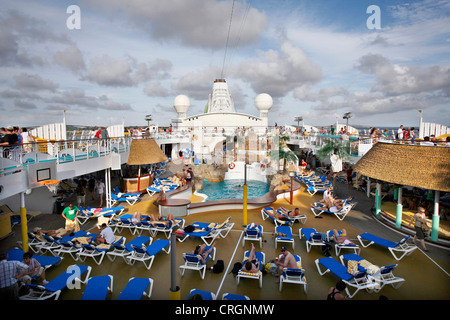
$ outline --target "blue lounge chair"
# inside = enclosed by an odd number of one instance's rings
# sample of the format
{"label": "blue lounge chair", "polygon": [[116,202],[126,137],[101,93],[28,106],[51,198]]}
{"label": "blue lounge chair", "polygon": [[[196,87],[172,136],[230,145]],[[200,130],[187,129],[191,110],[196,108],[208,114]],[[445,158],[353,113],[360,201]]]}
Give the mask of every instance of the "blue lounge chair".
{"label": "blue lounge chair", "polygon": [[54,238],[54,237],[43,234],[41,236],[44,241],[43,241],[39,247],[40,247],[40,251],[43,253],[46,251],[50,252],[53,256],[56,256],[56,253],[54,251],[61,248],[61,246],[58,241],[58,238]]}
{"label": "blue lounge chair", "polygon": [[110,261],[115,261],[116,257],[121,257],[123,258],[126,263],[127,261],[126,257],[132,254],[133,250],[133,246],[141,247],[143,245],[150,245],[153,239],[151,237],[145,236],[138,236],[129,242],[125,244],[120,243],[114,244],[113,243],[112,248],[111,250],[106,252],[106,255]]}
{"label": "blue lounge chair", "polygon": [[[361,249],[357,244],[347,243],[337,243],[334,241],[331,242],[335,242],[334,243],[335,247],[336,256],[339,256],[341,250],[344,249],[353,250],[355,254],[359,254]],[[331,241],[333,236],[333,232],[332,230],[328,230],[327,233],[328,239]],[[343,234],[342,233],[342,231],[338,231],[339,235]]]}
{"label": "blue lounge chair", "polygon": [[192,296],[197,295],[195,294],[199,294],[202,296],[202,300],[216,300],[216,297],[214,293],[197,289],[192,289],[189,294],[187,298],[187,300],[190,300]]}
{"label": "blue lounge chair", "polygon": [[[73,265],[66,268],[68,269],[55,278],[51,280],[45,285],[35,285],[27,284],[26,286],[30,289],[29,293],[25,295],[20,297],[21,300],[43,300],[52,299],[57,300],[60,295],[62,290],[66,288],[66,287],[75,288],[81,283],[86,283],[88,279],[92,269],[90,266],[80,265]],[[86,273],[84,280],[81,280],[81,276]]]}
{"label": "blue lounge chair", "polygon": [[294,222],[302,222],[300,223],[305,224],[307,219],[306,215],[301,215],[293,217],[288,216],[284,211],[280,209],[277,209],[277,213],[283,216],[287,219]]}
{"label": "blue lounge chair", "polygon": [[107,294],[113,292],[113,284],[114,276],[110,275],[103,276],[93,277],[89,279],[86,285],[86,289],[84,291],[83,296],[80,300],[106,300]]}
{"label": "blue lounge chair", "polygon": [[390,284],[395,289],[399,288],[403,283],[406,280],[404,279],[393,275],[393,271],[397,268],[398,264],[394,264],[380,267],[372,265],[372,264],[358,255],[353,253],[340,256],[342,263],[347,262],[352,260],[358,262],[358,269],[361,271],[365,271],[373,276],[376,282],[379,283],[379,287],[374,290],[376,292],[380,291],[386,284]]}
{"label": "blue lounge chair", "polygon": [[279,289],[281,293],[282,289],[283,283],[288,283],[304,285],[303,286],[304,291],[306,294],[307,290],[307,284],[305,274],[305,270],[302,268],[301,263],[301,257],[298,255],[293,255],[297,263],[298,268],[284,268],[282,273],[280,277],[280,280]]}
{"label": "blue lounge chair", "polygon": [[246,245],[245,244],[245,241],[258,241],[260,244],[260,248],[262,248],[263,240],[262,242],[263,230],[263,226],[261,225],[257,225],[252,224],[245,226],[244,233],[242,241],[242,246]]}
{"label": "blue lounge chair", "polygon": [[182,228],[184,227],[185,221],[184,219],[176,218],[174,218],[175,223],[171,220],[167,221],[152,221],[148,223],[149,225],[144,227],[144,229],[149,231],[151,236],[156,237],[158,232],[163,232],[165,235],[167,239],[169,239],[173,230],[174,230],[179,227]]}
{"label": "blue lounge chair", "polygon": [[[130,214],[126,214],[114,219],[116,220],[114,226],[114,232],[118,232],[121,233],[124,229],[128,229],[132,235],[136,234],[140,230],[138,228],[141,223],[142,222],[140,222],[136,224],[132,221],[133,216]],[[146,219],[143,215],[142,220]]]}
{"label": "blue lounge chair", "polygon": [[222,300],[250,300],[250,298],[249,297],[245,295],[241,295],[228,293],[224,293],[222,296]]}
{"label": "blue lounge chair", "polygon": [[351,210],[353,208],[353,204],[346,204],[344,203],[342,207],[339,210],[333,211],[328,210],[326,207],[323,207],[323,210],[320,206],[312,207],[311,206],[311,210],[316,217],[319,216],[323,213],[325,213],[334,214],[338,219],[342,221]]}
{"label": "blue lounge chair", "polygon": [[79,259],[78,258],[77,254],[82,250],[81,246],[79,246],[72,242],[72,240],[78,237],[82,237],[86,235],[88,233],[85,231],[80,230],[72,235],[64,236],[66,237],[61,238],[58,242],[61,246],[61,247],[53,251],[56,255],[61,256],[68,253],[75,261]]}
{"label": "blue lounge chair", "polygon": [[[27,232],[28,238],[28,247],[35,253],[40,253],[41,251],[41,245],[45,243],[45,241],[37,236],[37,235],[31,232]],[[18,245],[23,248],[23,245],[21,241],[17,241]]]}
{"label": "blue lounge chair", "polygon": [[153,196],[154,194],[159,193],[162,189],[163,188],[158,188],[154,186],[150,186],[146,188],[146,190],[149,195],[149,196]]}
{"label": "blue lounge chair", "polygon": [[99,276],[90,278],[87,283],[85,290],[82,297],[82,300],[105,300],[108,293],[112,293],[113,289],[113,275],[106,275],[104,276]]}
{"label": "blue lounge chair", "polygon": [[[143,262],[146,268],[150,269],[155,258],[156,254],[162,251],[166,252],[168,255],[170,252],[170,241],[163,239],[158,239],[147,247],[143,246],[138,246],[130,245],[133,249],[132,254],[127,256],[128,264],[133,265],[137,261]],[[169,250],[165,248],[169,246]]]}
{"label": "blue lounge chair", "polygon": [[[195,270],[199,271],[200,274],[202,279],[204,279],[206,270],[207,263],[211,257],[212,260],[215,260],[216,248],[213,248],[213,249],[207,256],[204,263],[201,255],[197,254],[183,253],[184,264],[179,267],[181,276],[183,276],[186,269]],[[209,250],[211,247],[206,245],[205,250],[205,251]]]}
{"label": "blue lounge chair", "polygon": [[99,208],[87,207],[86,210],[92,212],[93,214],[92,218],[93,217],[101,217],[99,216],[105,217],[109,217],[111,218],[115,216],[120,216],[120,214],[124,211],[125,207],[123,206],[116,206],[118,207],[104,208]]}
{"label": "blue lounge chair", "polygon": [[292,228],[289,226],[276,226],[275,229],[275,247],[276,249],[279,242],[284,242],[289,243],[291,244],[293,249],[294,249],[294,240],[292,234]]}
{"label": "blue lounge chair", "polygon": [[224,222],[219,224],[215,223],[194,222],[192,225],[197,229],[192,232],[184,232],[182,237],[177,238],[181,243],[189,237],[194,237],[202,239],[206,245],[211,246],[215,239],[219,236],[225,238],[228,234],[234,225],[234,223],[230,223],[231,217],[228,217]]}
{"label": "blue lounge chair", "polygon": [[115,194],[112,191],[111,194],[111,198],[113,202],[112,205],[113,206],[118,203],[121,202],[126,202],[130,205],[132,205],[136,203],[139,199],[140,196],[127,196],[119,197]]}
{"label": "blue lounge chair", "polygon": [[312,246],[322,246],[326,245],[326,241],[329,241],[328,237],[326,233],[323,233],[317,232],[315,228],[303,228],[299,229],[299,237],[301,240],[304,236],[306,243],[307,252],[310,252]]}
{"label": "blue lounge chair", "polygon": [[[260,252],[256,251],[255,253],[256,259],[259,264],[260,271],[256,273],[252,273],[246,272],[241,269],[236,276],[236,282],[238,286],[240,282],[240,278],[245,278],[257,280],[259,281],[259,287],[262,288],[262,276],[263,274],[261,270],[265,264],[265,256],[264,252]],[[244,254],[243,265],[244,265],[250,254],[250,251],[246,251]]]}
{"label": "blue lounge chair", "polygon": [[[365,271],[359,272],[354,275],[348,272],[348,268],[334,259],[330,257],[326,257],[324,258],[316,259],[315,262],[318,271],[321,276],[329,272],[333,273],[337,277],[344,282],[347,286],[345,290],[347,294],[350,298],[354,297],[356,293],[360,290],[365,289],[369,292],[376,288],[377,284],[373,277],[368,277],[367,272]],[[350,286],[356,290],[352,293],[350,293],[349,288]],[[322,268],[326,269],[323,272]]]}
{"label": "blue lounge chair", "polygon": [[117,299],[118,300],[140,300],[144,296],[150,298],[152,293],[153,283],[153,279],[149,278],[131,278],[126,286]]}
{"label": "blue lounge chair", "polygon": [[[33,258],[35,258],[41,265],[45,270],[51,267],[59,264],[63,258],[59,257],[51,256],[37,255],[33,254]],[[8,260],[13,261],[23,261],[23,257],[24,251],[18,248],[14,248],[8,251],[7,252],[8,256]]]}
{"label": "blue lounge chair", "polygon": [[[401,260],[404,256],[409,255],[417,248],[417,246],[408,244],[407,241],[411,236],[407,236],[396,243],[368,233],[364,233],[357,236],[360,242],[363,247],[367,247],[375,243],[381,246],[388,248],[389,250],[396,260]],[[396,252],[400,254],[398,257],[396,254]]]}
{"label": "blue lounge chair", "polygon": [[322,193],[326,191],[330,186],[331,185],[323,185],[319,186],[311,184],[312,183],[308,183],[306,184],[307,188],[307,192],[312,196],[316,194],[317,192],[321,192]]}
{"label": "blue lounge chair", "polygon": [[[104,248],[104,246],[100,245],[97,246],[93,243],[92,242],[88,244],[81,244],[82,250],[77,253],[77,257],[82,261],[83,261],[88,257],[93,258],[97,265],[101,264],[105,256],[108,249],[113,245],[116,244],[124,243],[127,239],[123,237],[116,237],[116,241],[113,244],[109,245],[106,244],[109,248]],[[91,236],[95,238],[96,234],[89,234],[89,236]]]}
{"label": "blue lounge chair", "polygon": [[274,209],[271,207],[266,207],[262,209],[261,210],[262,219],[264,220],[268,219],[276,225],[276,226],[281,225],[291,225],[295,222],[287,219],[283,220],[278,219],[271,215],[272,213],[273,215]]}
{"label": "blue lounge chair", "polygon": [[139,196],[142,194],[140,193],[125,193],[121,191],[120,190],[117,186],[116,188],[115,186],[114,191],[119,198],[122,197],[129,197]]}

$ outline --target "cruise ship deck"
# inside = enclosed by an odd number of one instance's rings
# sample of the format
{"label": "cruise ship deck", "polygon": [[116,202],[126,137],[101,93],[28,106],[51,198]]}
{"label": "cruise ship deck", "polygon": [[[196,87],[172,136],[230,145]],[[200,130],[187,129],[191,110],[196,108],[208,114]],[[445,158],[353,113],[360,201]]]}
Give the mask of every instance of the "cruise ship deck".
{"label": "cruise ship deck", "polygon": [[[200,289],[214,293],[219,301],[224,293],[231,293],[248,296],[252,300],[325,300],[329,289],[335,285],[338,280],[331,272],[321,276],[316,268],[315,260],[324,257],[320,248],[314,246],[307,252],[304,238],[299,239],[299,228],[313,228],[324,233],[328,230],[345,228],[350,238],[356,240],[357,236],[365,231],[396,242],[406,236],[388,227],[372,214],[373,198],[368,198],[364,193],[337,182],[336,193],[341,198],[353,195],[359,204],[341,222],[333,215],[322,214],[320,219],[314,217],[310,209],[310,204],[320,199],[322,195],[310,196],[302,186],[300,192],[294,196],[294,202],[290,206],[289,195],[277,200],[271,205],[275,208],[284,207],[290,209],[297,207],[307,216],[306,224],[296,223],[292,226],[295,242],[293,248],[290,244],[286,245],[289,251],[300,256],[302,265],[306,272],[307,292],[305,293],[302,286],[293,284],[284,284],[281,292],[276,282],[277,278],[270,274],[264,274],[262,289],[253,279],[242,279],[238,285],[235,278],[230,272],[235,262],[243,261],[244,252],[251,249],[251,240],[242,245],[243,227],[243,217],[242,210],[225,210],[191,214],[184,217],[186,226],[195,222],[213,222],[220,223],[229,217],[234,224],[233,228],[225,238],[218,237],[216,241],[216,261],[207,261],[210,268],[219,259],[224,261],[225,270],[218,274],[206,272],[205,279],[201,279],[198,271],[187,270],[182,277],[179,272],[179,266],[183,264],[182,253],[189,253],[198,245],[204,243],[199,239],[188,238],[183,242],[176,241],[176,284],[180,289],[180,300],[186,300],[191,289]],[[418,248],[397,262],[386,248],[376,245],[361,249],[360,256],[378,266],[399,263],[394,275],[406,279],[397,290],[387,284],[379,293],[370,293],[364,290],[359,291],[351,300],[378,300],[382,296],[392,300],[448,300],[450,296],[448,289],[450,282],[449,272],[450,264],[448,248],[427,244],[430,252],[423,252],[419,243]],[[47,270],[46,274],[47,280],[51,280],[72,264],[86,264],[92,267],[91,276],[110,275],[114,277],[114,291],[108,295],[107,300],[115,300],[132,277],[149,277],[155,280],[150,300],[169,300],[171,283],[170,271],[171,257],[163,251],[156,255],[150,271],[142,263],[136,262],[133,266],[126,264],[123,259],[117,259],[112,263],[106,256],[100,266],[89,258],[84,262],[75,261],[67,254],[60,264]],[[267,220],[262,219],[260,209],[248,210],[248,223],[253,222],[264,226],[264,240],[262,248],[255,242],[256,249],[265,253],[266,263],[280,254],[281,243],[276,249],[273,233],[275,225]],[[28,224],[29,231],[38,226],[44,229],[58,229],[64,226],[62,216],[53,214],[41,214],[31,219]],[[143,214],[158,214],[158,209],[154,202],[156,195],[152,197],[145,193],[136,204],[127,207],[124,214],[139,211]],[[15,225],[14,234],[0,241],[1,250],[5,251],[16,247],[21,235],[20,226]],[[82,285],[80,290],[64,290],[60,296],[59,300],[80,300],[86,285]],[[81,226],[82,230],[98,233],[94,219]],[[125,237],[127,242],[137,237],[126,230],[119,234]],[[98,200],[87,199],[87,205],[98,206]],[[338,259],[333,248],[330,252],[332,257]],[[159,233],[157,238],[165,238],[164,234]]]}

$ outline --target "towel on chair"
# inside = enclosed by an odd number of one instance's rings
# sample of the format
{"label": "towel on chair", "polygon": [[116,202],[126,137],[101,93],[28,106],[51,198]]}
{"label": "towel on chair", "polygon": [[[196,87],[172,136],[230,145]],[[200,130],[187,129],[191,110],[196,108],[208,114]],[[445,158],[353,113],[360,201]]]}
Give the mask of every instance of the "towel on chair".
{"label": "towel on chair", "polygon": [[352,274],[353,275],[357,274],[359,272],[358,267],[359,262],[354,260],[349,260],[348,263],[348,273]]}
{"label": "towel on chair", "polygon": [[372,274],[374,274],[379,271],[380,268],[377,266],[373,264],[366,260],[362,260],[358,263],[367,270],[367,273]]}

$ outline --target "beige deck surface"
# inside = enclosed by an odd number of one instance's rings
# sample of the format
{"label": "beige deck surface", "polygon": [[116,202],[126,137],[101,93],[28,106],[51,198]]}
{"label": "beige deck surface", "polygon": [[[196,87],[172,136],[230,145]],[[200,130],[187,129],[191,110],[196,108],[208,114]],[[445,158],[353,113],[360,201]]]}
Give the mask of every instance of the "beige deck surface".
{"label": "beige deck surface", "polygon": [[[243,278],[238,286],[233,275],[229,273],[234,263],[242,260],[244,251],[252,248],[249,241],[242,247],[243,216],[241,210],[229,210],[197,214],[185,217],[186,225],[196,222],[222,222],[231,215],[231,221],[235,223],[233,229],[225,239],[218,238],[216,245],[217,249],[216,260],[221,259],[225,261],[225,271],[220,274],[206,273],[205,280],[201,279],[198,271],[187,270],[182,278],[177,269],[183,263],[182,252],[192,252],[196,245],[204,243],[199,239],[189,239],[176,243],[177,284],[181,289],[181,299],[186,299],[191,289],[195,288],[214,292],[220,300],[223,293],[235,293],[249,296],[253,300],[325,300],[329,289],[339,280],[330,273],[321,277],[317,271],[314,260],[323,256],[319,247],[313,247],[309,253],[306,252],[305,240],[298,237],[300,227],[315,228],[319,231],[345,228],[349,236],[355,240],[358,234],[368,231],[394,241],[400,240],[403,236],[387,229],[374,220],[372,215],[365,213],[358,206],[348,214],[344,221],[340,221],[331,214],[322,214],[323,219],[316,219],[309,208],[310,203],[321,198],[321,195],[311,196],[302,190],[294,199],[294,204],[290,205],[287,199],[279,199],[273,204],[273,208],[285,207],[291,209],[298,207],[308,218],[304,225],[297,223],[293,226],[295,249],[288,245],[288,250],[301,256],[308,284],[307,294],[300,285],[284,284],[282,293],[278,289],[275,277],[269,274],[263,275],[263,289],[259,288],[257,281]],[[362,248],[361,256],[374,264],[380,266],[398,263],[398,267],[394,274],[407,280],[398,290],[386,285],[379,293],[369,293],[365,291],[358,292],[353,300],[377,300],[381,294],[392,300],[448,300],[450,296],[448,288],[450,283],[448,251],[431,260],[419,250],[397,262],[386,248],[374,245],[367,248]],[[146,269],[142,263],[137,263],[133,266],[128,265],[121,259],[111,262],[106,257],[99,267],[90,258],[84,263],[93,267],[92,276],[96,276],[110,274],[114,276],[114,292],[107,298],[115,300],[131,277],[149,277],[155,280],[151,300],[169,300],[170,276],[170,256],[161,251],[156,257],[150,270]],[[266,256],[266,262],[280,254],[280,244],[276,250],[272,233],[275,227],[271,222],[262,220],[260,210],[248,211],[248,223],[254,222],[264,226],[264,242],[262,250]],[[154,196],[144,195],[136,205],[129,207],[127,213],[139,211],[144,214],[157,213],[157,208],[153,203]],[[61,216],[43,214],[30,221],[30,229],[37,224],[45,229],[43,224],[51,220],[54,225],[63,224]],[[80,262],[73,261],[67,254],[61,264],[47,271],[47,279],[51,280],[69,265]],[[64,290],[59,299],[68,300],[76,300],[81,299],[85,286],[81,285],[81,290]],[[20,240],[20,229],[16,229],[15,235],[0,242],[1,250],[7,250],[15,246],[15,241]],[[127,242],[136,237],[124,230],[121,235],[126,236]],[[431,247],[430,251],[443,250]],[[212,266],[214,262],[210,260],[207,266]],[[337,258],[332,248],[332,257]],[[158,238],[165,237],[161,233]]]}

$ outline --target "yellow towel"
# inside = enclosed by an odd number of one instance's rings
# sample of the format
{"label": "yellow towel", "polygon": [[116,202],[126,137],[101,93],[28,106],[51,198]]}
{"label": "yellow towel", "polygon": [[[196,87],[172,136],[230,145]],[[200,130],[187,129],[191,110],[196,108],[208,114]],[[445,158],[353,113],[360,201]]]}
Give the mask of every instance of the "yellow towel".
{"label": "yellow towel", "polygon": [[348,263],[348,273],[352,274],[353,275],[357,274],[358,272],[358,261],[353,260],[349,260]]}

